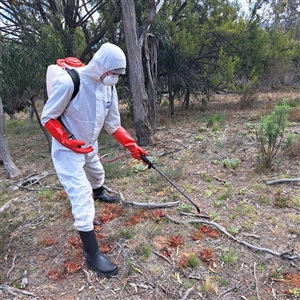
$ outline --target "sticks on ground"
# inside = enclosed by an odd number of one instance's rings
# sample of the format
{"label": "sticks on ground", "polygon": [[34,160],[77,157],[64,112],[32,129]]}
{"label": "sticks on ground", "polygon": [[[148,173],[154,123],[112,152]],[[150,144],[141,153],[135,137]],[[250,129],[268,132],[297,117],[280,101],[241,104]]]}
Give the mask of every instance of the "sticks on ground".
{"label": "sticks on ground", "polygon": [[2,291],[6,292],[11,295],[16,296],[17,296],[17,294],[25,295],[26,296],[34,297],[36,296],[32,293],[25,290],[22,290],[12,287],[9,286],[4,284],[5,285],[0,285],[0,290],[4,290]]}
{"label": "sticks on ground", "polygon": [[231,234],[222,226],[217,223],[210,221],[198,219],[193,219],[186,221],[180,221],[168,215],[166,215],[167,219],[176,224],[185,224],[196,223],[200,223],[216,227],[218,230],[234,241],[240,244],[248,247],[253,250],[259,251],[266,252],[274,256],[292,261],[297,259],[300,260],[300,254],[299,254],[292,249],[292,250],[287,251],[280,253],[267,248],[259,247],[253,245],[245,241],[241,240],[237,238]]}
{"label": "sticks on ground", "polygon": [[42,179],[50,175],[56,174],[56,172],[52,171],[46,171],[39,174],[32,174],[27,176],[19,181],[15,183],[14,182],[15,189],[19,188],[23,188],[28,190],[31,191],[35,191],[35,189],[31,189],[30,187],[35,184],[39,184],[41,179]]}
{"label": "sticks on ground", "polygon": [[179,201],[174,202],[158,203],[152,203],[146,202],[148,203],[134,202],[130,202],[125,200],[122,193],[120,192],[118,193],[112,190],[111,190],[105,186],[104,185],[105,190],[106,190],[111,193],[113,193],[119,196],[120,199],[122,204],[127,205],[135,206],[145,208],[156,208],[154,209],[160,208],[164,208],[178,206],[179,202]]}
{"label": "sticks on ground", "polygon": [[269,181],[265,184],[270,185],[278,183],[291,182],[299,182],[300,180],[300,178],[281,178],[283,179],[278,179]]}

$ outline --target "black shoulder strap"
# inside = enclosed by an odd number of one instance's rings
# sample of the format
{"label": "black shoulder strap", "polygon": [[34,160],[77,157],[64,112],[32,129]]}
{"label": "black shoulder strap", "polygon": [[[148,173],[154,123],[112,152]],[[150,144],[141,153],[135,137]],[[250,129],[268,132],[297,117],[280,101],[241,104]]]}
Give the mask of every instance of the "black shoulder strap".
{"label": "black shoulder strap", "polygon": [[80,84],[80,78],[78,72],[74,69],[66,69],[66,70],[71,77],[74,84],[74,91],[70,100],[70,101],[74,99],[76,96],[79,90]]}

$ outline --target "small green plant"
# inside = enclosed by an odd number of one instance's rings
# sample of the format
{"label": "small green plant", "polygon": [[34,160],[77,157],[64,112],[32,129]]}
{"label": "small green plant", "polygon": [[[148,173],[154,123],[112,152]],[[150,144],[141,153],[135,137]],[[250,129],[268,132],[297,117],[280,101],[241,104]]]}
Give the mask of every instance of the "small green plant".
{"label": "small green plant", "polygon": [[126,228],[122,228],[119,232],[119,236],[123,238],[128,240],[133,238],[134,234],[132,228],[130,227],[124,227]]}
{"label": "small green plant", "polygon": [[219,126],[217,125],[215,125],[212,127],[212,131],[215,132],[219,132]]}
{"label": "small green plant", "polygon": [[222,113],[217,113],[217,114],[209,116],[207,122],[206,126],[208,127],[212,127],[216,122],[222,122],[225,118],[224,114]]}
{"label": "small green plant", "polygon": [[300,208],[300,196],[297,196],[293,198],[292,201],[295,206],[299,208]]}
{"label": "small green plant", "polygon": [[290,107],[284,103],[276,106],[270,115],[261,118],[259,127],[256,131],[256,145],[258,149],[259,153],[258,160],[261,168],[270,168],[275,157],[278,151],[282,146],[284,138],[284,132],[288,124],[288,116],[290,109]]}
{"label": "small green plant", "polygon": [[140,172],[145,171],[148,167],[141,163],[134,165],[132,170],[133,170],[134,173],[136,173]]}
{"label": "small green plant", "polygon": [[220,257],[223,262],[227,264],[231,265],[238,261],[240,257],[240,255],[235,251],[236,250],[230,249],[223,252]]}
{"label": "small green plant", "polygon": [[241,231],[241,226],[238,226],[230,225],[228,229],[227,229],[229,233],[234,234],[234,235],[238,233],[239,233],[240,229]]}
{"label": "small green plant", "polygon": [[288,152],[291,147],[295,144],[296,138],[297,137],[295,133],[291,133],[287,134],[282,144],[282,150],[283,150],[287,152]]}
{"label": "small green plant", "polygon": [[232,189],[230,186],[225,192],[217,197],[217,200],[226,200],[231,198],[232,194]]}
{"label": "small green plant", "polygon": [[218,208],[222,206],[223,204],[222,200],[217,199],[216,201],[215,199],[214,206]]}
{"label": "small green plant", "polygon": [[257,270],[261,272],[263,272],[265,269],[263,265],[262,264],[258,264],[257,266]]}
{"label": "small green plant", "polygon": [[269,204],[271,202],[271,198],[270,195],[262,194],[263,195],[258,195],[257,200],[256,198],[257,202],[258,202],[262,204]]}
{"label": "small green plant", "polygon": [[203,141],[205,139],[204,135],[198,135],[193,139],[196,141]]}
{"label": "small green plant", "polygon": [[219,222],[221,218],[220,217],[217,213],[214,212],[210,214],[209,215],[212,222]]}
{"label": "small green plant", "polygon": [[193,269],[199,266],[200,264],[199,259],[194,255],[195,254],[191,255],[188,257],[187,266]]}
{"label": "small green plant", "polygon": [[296,298],[298,298],[300,295],[300,290],[298,288],[294,288],[289,290],[289,294]]}
{"label": "small green plant", "polygon": [[139,195],[144,193],[144,191],[143,187],[139,187],[133,192],[138,195]]}
{"label": "small green plant", "polygon": [[152,252],[152,251],[151,247],[147,244],[146,246],[145,244],[143,248],[142,246],[142,258],[143,260],[147,260],[150,256]]}
{"label": "small green plant", "polygon": [[230,168],[235,169],[241,162],[242,161],[238,158],[227,158],[222,160],[222,163],[225,168]]}
{"label": "small green plant", "polygon": [[194,207],[188,204],[182,204],[178,206],[177,211],[180,211],[188,213],[192,211],[193,211]]}
{"label": "small green plant", "polygon": [[279,266],[276,270],[276,271],[272,276],[272,278],[279,279],[283,279],[282,270],[283,272],[283,266]]}
{"label": "small green plant", "polygon": [[199,130],[199,132],[206,132],[209,130],[205,127],[200,127]]}
{"label": "small green plant", "polygon": [[220,286],[228,286],[229,284],[228,280],[225,278],[220,276],[216,276],[216,280],[219,282]]}

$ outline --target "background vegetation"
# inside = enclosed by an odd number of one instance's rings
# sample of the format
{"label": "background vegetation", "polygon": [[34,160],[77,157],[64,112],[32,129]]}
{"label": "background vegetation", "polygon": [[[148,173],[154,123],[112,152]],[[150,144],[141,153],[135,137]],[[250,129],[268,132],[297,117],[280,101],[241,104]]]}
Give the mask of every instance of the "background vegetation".
{"label": "background vegetation", "polygon": [[[201,101],[204,110],[213,93],[237,93],[241,95],[241,107],[248,107],[252,105],[257,91],[262,88],[278,88],[284,86],[299,87],[299,12],[295,8],[299,6],[298,0],[278,1],[273,0],[249,2],[245,8],[237,2],[215,0],[211,1],[181,0],[157,1],[157,7],[161,7],[147,33],[153,38],[146,41],[150,52],[145,53],[157,58],[152,63],[157,104],[166,99],[170,109],[170,115],[174,115],[174,102],[177,98],[184,109],[188,109],[191,95]],[[45,98],[45,76],[47,65],[55,63],[56,59],[68,56],[75,56],[87,63],[102,43],[109,41],[117,44],[126,51],[122,21],[123,17],[119,1],[98,0],[89,2],[65,1],[34,1],[30,0],[9,2],[0,0],[0,21],[1,25],[0,46],[0,62],[1,66],[0,91],[5,111],[11,115],[27,106],[27,100],[40,89],[40,97]],[[147,25],[147,13],[151,1],[135,0],[136,19],[138,31]],[[127,76],[119,87],[119,96],[131,107],[131,97],[127,90]],[[150,82],[145,68],[145,87],[150,93]],[[155,118],[152,110],[148,118]]]}

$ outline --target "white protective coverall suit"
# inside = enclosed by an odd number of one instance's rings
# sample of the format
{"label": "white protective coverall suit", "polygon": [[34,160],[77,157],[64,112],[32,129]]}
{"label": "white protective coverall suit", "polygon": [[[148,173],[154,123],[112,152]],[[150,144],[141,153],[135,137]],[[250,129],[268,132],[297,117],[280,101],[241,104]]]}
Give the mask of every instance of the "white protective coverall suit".
{"label": "white protective coverall suit", "polygon": [[74,84],[69,74],[65,73],[54,78],[52,82],[52,91],[50,96],[44,107],[41,118],[43,126],[51,119],[57,119],[60,115],[62,121],[65,125],[72,133],[76,139],[85,141],[85,147],[90,145],[95,149],[91,152],[86,154],[80,154],[76,153],[62,145],[55,139],[53,139],[52,148],[52,159],[59,179],[70,199],[72,206],[72,213],[75,220],[74,225],[77,230],[86,232],[93,229],[93,222],[95,211],[92,190],[103,185],[104,181],[104,170],[98,156],[98,144],[97,139],[103,127],[109,134],[113,134],[117,130],[120,125],[120,117],[118,109],[118,99],[115,86],[106,86],[100,81],[100,77],[107,72],[114,69],[126,68],[126,59],[122,50],[118,47],[109,43],[105,43],[101,47],[95,54],[90,62],[84,67],[77,68],[80,78],[80,88],[78,93],[75,98],[71,101],[70,100],[74,90]]}

